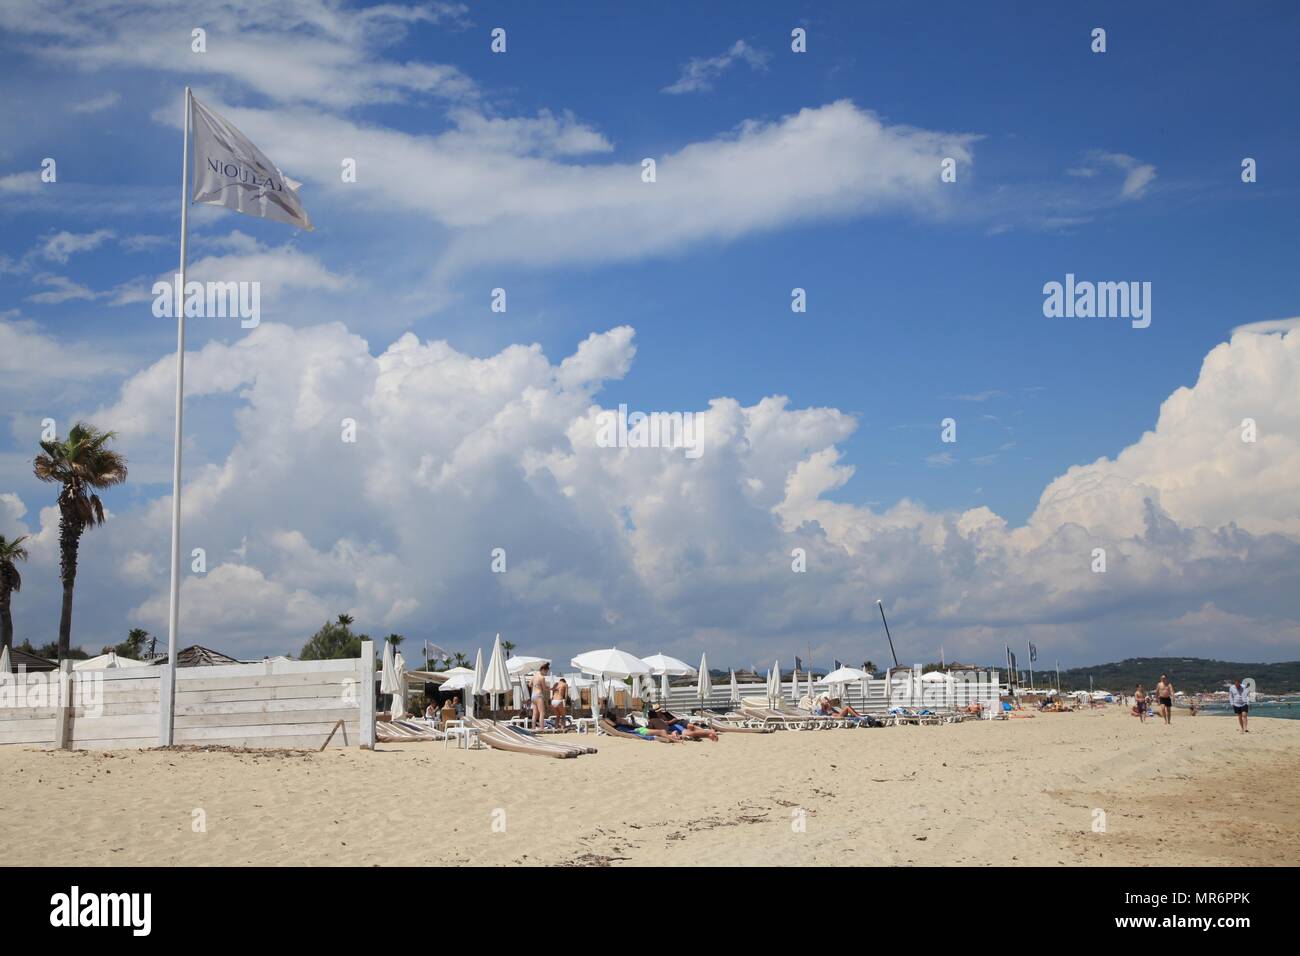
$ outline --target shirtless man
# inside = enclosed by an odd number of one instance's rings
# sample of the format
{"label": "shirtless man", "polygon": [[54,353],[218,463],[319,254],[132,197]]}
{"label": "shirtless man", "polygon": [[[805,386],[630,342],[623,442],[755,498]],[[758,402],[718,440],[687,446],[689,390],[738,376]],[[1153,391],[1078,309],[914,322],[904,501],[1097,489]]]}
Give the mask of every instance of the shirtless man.
{"label": "shirtless man", "polygon": [[1134,700],[1134,710],[1139,718],[1141,723],[1145,723],[1147,702],[1146,695],[1143,685],[1138,684],[1135,691]]}
{"label": "shirtless man", "polygon": [[548,690],[547,678],[550,667],[549,663],[543,663],[536,673],[532,677],[530,685],[531,695],[531,716],[533,729],[543,729],[545,720],[546,699]]}
{"label": "shirtless man", "polygon": [[1174,690],[1166,675],[1162,675],[1156,687],[1155,692],[1159,708],[1159,713],[1167,725],[1171,723]]}

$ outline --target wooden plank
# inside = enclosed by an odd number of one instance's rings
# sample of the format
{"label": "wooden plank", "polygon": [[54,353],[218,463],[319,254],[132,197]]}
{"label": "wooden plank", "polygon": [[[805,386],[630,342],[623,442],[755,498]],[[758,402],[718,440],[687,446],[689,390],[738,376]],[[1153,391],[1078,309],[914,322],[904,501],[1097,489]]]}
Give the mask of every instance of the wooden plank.
{"label": "wooden plank", "polygon": [[73,708],[73,719],[93,719],[98,716],[159,715],[160,706],[156,699],[152,701],[104,702],[97,707],[90,707],[78,706]]}
{"label": "wooden plank", "polygon": [[278,687],[316,684],[340,686],[349,680],[355,680],[355,670],[351,672],[336,671],[321,673],[315,672],[266,675],[262,676],[192,677],[177,683],[177,691],[191,692],[196,691],[235,689],[254,687]]}
{"label": "wooden plank", "polygon": [[261,714],[253,713],[207,714],[182,717],[178,715],[175,719],[175,726],[179,732],[180,728],[228,727],[235,726],[279,726],[336,721],[342,719],[358,720],[359,712],[357,708],[318,708],[310,710]]}
{"label": "wooden plank", "polygon": [[157,733],[157,715],[128,715],[124,716],[87,717],[75,720],[71,728],[71,741],[78,746],[83,739],[134,737]]}
{"label": "wooden plank", "polygon": [[124,681],[156,682],[160,676],[161,668],[154,666],[142,666],[140,667],[112,668],[92,671],[88,670],[74,671],[74,677],[81,679],[101,680],[107,683],[114,683]]}
{"label": "wooden plank", "polygon": [[0,744],[45,743],[53,745],[55,737],[55,720],[52,716],[42,721],[25,721],[21,727],[5,725],[0,725]]}
{"label": "wooden plank", "polygon": [[357,715],[360,711],[356,704],[349,706],[342,703],[338,697],[316,698],[308,698],[281,700],[277,699],[245,701],[227,701],[192,704],[177,707],[176,716],[190,716],[228,714],[270,714],[323,709],[346,709]]}
{"label": "wooden plank", "polygon": [[355,701],[361,697],[360,688],[354,686],[350,689],[344,684],[310,684],[279,687],[253,687],[178,693],[176,706],[213,702],[251,700],[325,699],[342,700],[349,696]]}
{"label": "wooden plank", "polygon": [[177,683],[184,681],[210,679],[217,679],[310,674],[324,675],[333,673],[350,674],[355,671],[356,659],[343,658],[315,661],[259,662],[244,664],[231,664],[182,668],[177,669]]}

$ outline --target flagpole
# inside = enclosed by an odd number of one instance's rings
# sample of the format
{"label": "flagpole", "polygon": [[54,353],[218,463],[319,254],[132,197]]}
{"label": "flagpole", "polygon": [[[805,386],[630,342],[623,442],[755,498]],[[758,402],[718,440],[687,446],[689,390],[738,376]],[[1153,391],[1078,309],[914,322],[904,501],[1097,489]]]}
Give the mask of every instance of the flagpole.
{"label": "flagpole", "polygon": [[174,741],[174,702],[179,611],[181,494],[185,328],[184,295],[187,258],[187,216],[189,201],[189,140],[192,110],[192,94],[188,85],[185,89],[182,172],[182,187],[179,283],[174,302],[177,324],[177,345],[172,506],[170,591],[168,644],[168,658],[160,689],[160,746],[171,746]]}
{"label": "flagpole", "polygon": [[1034,686],[1032,666],[1034,656],[1031,646],[1027,646],[1027,650],[1029,661],[1028,668],[1029,666],[1029,677],[1030,689],[1033,690]]}

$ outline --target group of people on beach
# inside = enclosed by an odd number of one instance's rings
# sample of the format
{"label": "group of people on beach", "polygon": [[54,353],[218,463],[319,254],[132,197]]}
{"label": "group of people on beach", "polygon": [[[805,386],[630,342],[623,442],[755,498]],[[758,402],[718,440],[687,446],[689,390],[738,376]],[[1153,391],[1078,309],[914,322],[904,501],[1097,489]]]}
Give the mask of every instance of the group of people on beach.
{"label": "group of people on beach", "polygon": [[564,729],[567,718],[567,712],[569,688],[567,680],[561,675],[553,684],[549,683],[550,665],[548,661],[541,665],[530,681],[530,698],[529,707],[533,727],[539,729],[546,727],[548,699],[557,729]]}
{"label": "group of people on beach", "polygon": [[[1239,732],[1248,733],[1249,694],[1242,684],[1242,680],[1239,676],[1229,687],[1229,702],[1239,722]],[[1171,723],[1174,696],[1175,692],[1172,683],[1167,676],[1162,674],[1155,690],[1157,713],[1167,725]],[[1134,705],[1131,712],[1144,724],[1150,710],[1149,698],[1143,684],[1136,685],[1134,696]],[[1197,712],[1197,704],[1195,698],[1190,698],[1189,703],[1190,716],[1195,716]]]}

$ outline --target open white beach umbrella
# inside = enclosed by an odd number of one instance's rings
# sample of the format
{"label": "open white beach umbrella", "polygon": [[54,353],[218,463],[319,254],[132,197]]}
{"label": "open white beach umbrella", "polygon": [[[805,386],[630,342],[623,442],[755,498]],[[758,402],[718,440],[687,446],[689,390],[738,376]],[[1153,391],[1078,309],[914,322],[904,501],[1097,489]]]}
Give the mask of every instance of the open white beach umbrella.
{"label": "open white beach umbrella", "polygon": [[656,675],[686,676],[696,673],[695,669],[681,660],[661,654],[657,654],[642,659],[651,674]]}
{"label": "open white beach umbrella", "polygon": [[667,701],[670,688],[669,676],[687,676],[695,673],[694,669],[681,660],[660,653],[642,659],[649,668],[650,674],[657,675],[661,677],[659,693],[661,703]]}
{"label": "open white beach umbrella", "polygon": [[702,653],[701,661],[698,674],[698,694],[702,707],[712,693],[711,676],[709,672],[706,653]]}
{"label": "open white beach umbrella", "polygon": [[464,668],[464,673],[457,674],[447,679],[438,689],[445,692],[468,689],[473,687],[475,680],[475,676],[474,672]]}
{"label": "open white beach umbrella", "polygon": [[394,695],[391,707],[391,719],[395,721],[406,717],[405,707],[406,695],[406,664],[403,656],[399,650],[394,653],[394,673],[395,681],[393,693]]}
{"label": "open white beach umbrella", "polygon": [[507,660],[506,665],[508,673],[512,676],[518,676],[534,672],[544,663],[550,663],[550,659],[527,656],[515,656]]}
{"label": "open white beach umbrella", "polygon": [[822,680],[823,683],[830,684],[843,684],[861,680],[868,676],[865,672],[859,669],[850,667],[841,667],[826,675]]}
{"label": "open white beach umbrella", "polygon": [[585,652],[572,658],[571,665],[578,668],[585,673],[596,676],[623,678],[636,675],[642,675],[650,672],[644,661],[626,652],[613,648]]}
{"label": "open white beach umbrella", "polygon": [[730,700],[734,703],[739,701],[739,691],[734,668],[730,670]]}
{"label": "open white beach umbrella", "polygon": [[[601,678],[613,677],[620,678],[648,674],[649,670],[644,661],[626,652],[613,648],[584,652],[571,659],[571,665],[584,673]],[[600,718],[599,699],[604,690],[602,679],[592,691],[592,717]]]}
{"label": "open white beach umbrella", "polygon": [[509,692],[511,688],[511,679],[506,667],[506,661],[499,634],[497,634],[494,643],[492,654],[486,670],[483,676],[483,692],[492,695],[492,707],[494,711],[497,707],[497,696]]}
{"label": "open white beach umbrella", "polygon": [[469,689],[470,695],[466,705],[466,714],[471,717],[476,716],[475,711],[476,698],[483,692],[483,682],[484,670],[482,650],[478,648],[476,652],[475,664],[473,672],[474,678],[473,682]]}
{"label": "open white beach umbrella", "polygon": [[0,651],[0,673],[5,674],[13,673],[9,648],[6,644]]}

